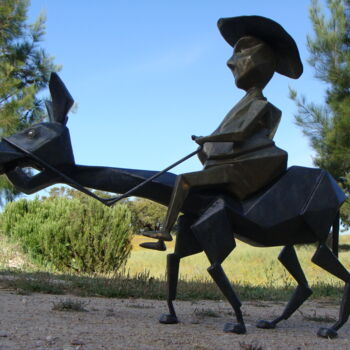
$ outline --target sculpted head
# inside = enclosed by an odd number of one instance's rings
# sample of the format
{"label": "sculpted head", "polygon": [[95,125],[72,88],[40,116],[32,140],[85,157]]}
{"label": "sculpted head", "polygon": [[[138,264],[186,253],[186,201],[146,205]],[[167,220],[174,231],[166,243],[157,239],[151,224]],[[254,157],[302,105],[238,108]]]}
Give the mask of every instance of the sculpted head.
{"label": "sculpted head", "polygon": [[259,16],[238,16],[240,17],[221,18],[218,22],[218,27],[223,37],[234,50],[233,56],[229,60],[227,64],[233,73],[237,87],[247,90],[253,87],[264,88],[275,72],[294,79],[299,78],[303,71],[303,67],[297,46],[294,40],[280,24],[268,18]]}
{"label": "sculpted head", "polygon": [[272,48],[262,40],[252,36],[244,36],[238,40],[234,47],[233,56],[228,60],[227,64],[235,78],[235,82],[237,87],[246,91],[253,87],[263,89],[272,77],[276,68],[277,58]]}

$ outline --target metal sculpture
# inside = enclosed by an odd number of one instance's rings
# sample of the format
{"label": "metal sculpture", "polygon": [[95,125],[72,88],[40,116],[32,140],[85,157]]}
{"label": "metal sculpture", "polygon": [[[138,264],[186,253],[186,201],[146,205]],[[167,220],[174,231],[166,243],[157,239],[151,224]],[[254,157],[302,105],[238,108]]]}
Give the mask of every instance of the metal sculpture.
{"label": "metal sculpture", "polygon": [[[228,114],[213,135],[205,137],[192,137],[201,147],[184,159],[197,153],[204,166],[204,171],[177,176],[167,171],[174,165],[158,173],[153,171],[76,165],[74,159],[67,123],[67,114],[73,103],[73,99],[57,74],[52,74],[49,86],[53,102],[47,104],[50,122],[35,125],[19,133],[3,139],[0,145],[0,169],[21,192],[32,193],[56,183],[65,183],[109,205],[130,194],[150,199],[169,207],[164,227],[160,232],[147,232],[147,236],[159,241],[143,243],[143,247],[152,249],[165,250],[164,240],[171,240],[169,232],[179,212],[184,214],[180,216],[175,251],[167,256],[168,294],[167,300],[169,313],[161,316],[160,323],[171,324],[178,322],[173,304],[176,294],[180,259],[204,251],[210,263],[209,273],[235,311],[237,322],[225,324],[224,331],[240,334],[246,332],[240,302],[222,268],[221,264],[235,247],[235,238],[257,246],[284,246],[278,258],[298,283],[293,295],[280,316],[272,321],[260,320],[256,327],[269,329],[274,328],[282,320],[288,319],[312,293],[299,263],[293,245],[305,243],[319,243],[311,261],[344,281],[345,287],[338,321],[329,328],[320,328],[318,336],[332,338],[337,337],[337,331],[348,319],[350,312],[350,274],[338,260],[337,253],[339,222],[339,208],[345,199],[344,194],[329,173],[324,170],[293,166],[287,170],[287,153],[276,147],[272,140],[281,116],[280,111],[266,100],[261,92],[275,71],[292,78],[298,78],[303,70],[295,42],[278,23],[257,15],[220,19],[218,25],[223,36],[234,49],[234,54],[227,64],[234,74],[236,86],[247,91],[246,95]],[[109,199],[101,198],[90,192],[86,187],[117,193],[125,195]],[[39,170],[38,174],[30,176],[22,169],[28,165]],[[325,244],[333,227],[333,253]]]}

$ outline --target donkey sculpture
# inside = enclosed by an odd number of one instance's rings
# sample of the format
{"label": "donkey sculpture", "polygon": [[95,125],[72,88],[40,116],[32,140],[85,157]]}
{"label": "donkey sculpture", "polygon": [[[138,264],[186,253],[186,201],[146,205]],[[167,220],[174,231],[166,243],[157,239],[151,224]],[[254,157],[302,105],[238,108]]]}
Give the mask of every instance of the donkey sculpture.
{"label": "donkey sculpture", "polygon": [[[192,191],[185,201],[179,221],[175,251],[167,256],[168,294],[167,300],[169,313],[161,316],[160,323],[171,324],[178,322],[173,304],[176,294],[180,259],[204,251],[210,263],[208,272],[227,299],[235,312],[237,323],[226,323],[223,331],[241,334],[246,332],[241,309],[241,304],[222,268],[221,264],[235,247],[235,237],[252,245],[267,247],[276,246],[284,246],[278,258],[297,282],[297,288],[280,316],[272,321],[260,320],[256,327],[269,329],[273,328],[282,320],[288,319],[312,293],[299,263],[293,245],[305,243],[319,243],[311,261],[345,282],[345,287],[338,321],[329,328],[319,328],[318,336],[332,338],[337,337],[337,331],[348,319],[350,312],[350,274],[338,260],[337,253],[339,222],[339,208],[346,198],[344,194],[329,173],[320,169],[293,166],[268,187],[246,200],[239,201],[223,192],[204,190]],[[91,195],[85,187],[118,193],[125,193],[132,187],[157,173],[152,171],[93,166],[84,166],[75,164],[67,123],[67,114],[73,103],[73,99],[59,77],[53,73],[49,84],[52,102],[47,103],[49,122],[40,123],[12,136],[3,139],[0,145],[0,169],[20,191],[29,194],[56,183],[65,183]],[[176,178],[174,174],[167,172],[137,190],[134,195],[149,199],[168,206]],[[29,166],[38,169],[39,173],[30,177],[22,168]],[[327,247],[326,242],[332,229],[333,235],[333,252]]]}

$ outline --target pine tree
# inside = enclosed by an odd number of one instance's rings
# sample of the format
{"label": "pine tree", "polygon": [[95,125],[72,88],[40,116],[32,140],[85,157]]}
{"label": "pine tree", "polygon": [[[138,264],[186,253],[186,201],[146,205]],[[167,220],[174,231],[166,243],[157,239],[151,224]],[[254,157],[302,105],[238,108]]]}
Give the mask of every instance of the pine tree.
{"label": "pine tree", "polygon": [[[310,8],[310,18],[313,26],[314,36],[307,36],[307,45],[310,56],[308,62],[314,69],[315,77],[326,84],[325,100],[322,105],[310,102],[303,96],[298,96],[295,90],[290,91],[291,98],[296,102],[298,109],[295,122],[302,128],[303,132],[309,139],[310,143],[316,154],[314,164],[329,171],[347,193],[350,193],[350,0],[327,0],[327,13],[322,9],[317,0],[312,0]],[[350,205],[348,201],[342,208],[342,220],[345,225],[350,226]]]}
{"label": "pine tree", "polygon": [[[46,88],[51,71],[56,71],[60,68],[53,64],[53,59],[40,47],[40,43],[43,39],[45,32],[45,16],[41,14],[33,24],[27,24],[27,12],[29,4],[28,0],[0,0],[0,136],[11,134],[43,118],[44,114],[44,105],[43,100],[39,98],[38,94],[42,89]],[[4,178],[0,178],[0,200],[10,200],[16,193],[12,187],[8,184]]]}

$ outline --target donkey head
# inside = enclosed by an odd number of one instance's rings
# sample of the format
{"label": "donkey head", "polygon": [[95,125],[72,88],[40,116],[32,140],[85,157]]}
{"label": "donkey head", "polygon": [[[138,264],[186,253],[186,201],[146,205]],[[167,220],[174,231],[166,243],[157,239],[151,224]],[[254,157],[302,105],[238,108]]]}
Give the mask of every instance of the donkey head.
{"label": "donkey head", "polygon": [[68,119],[67,114],[74,101],[64,84],[56,73],[52,73],[50,78],[49,87],[52,101],[46,101],[46,105],[48,112],[49,122],[45,122],[34,125],[18,133],[3,139],[0,145],[0,173],[6,173],[17,167],[29,166],[40,169],[41,168],[39,159],[56,168],[60,168],[65,166],[74,164],[74,158],[68,129],[66,125]]}

